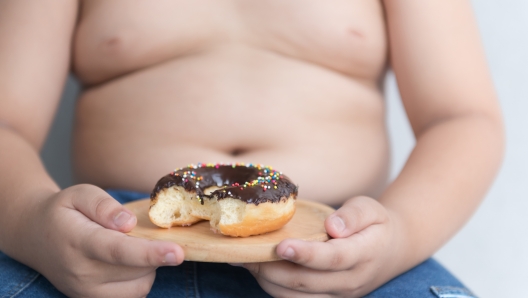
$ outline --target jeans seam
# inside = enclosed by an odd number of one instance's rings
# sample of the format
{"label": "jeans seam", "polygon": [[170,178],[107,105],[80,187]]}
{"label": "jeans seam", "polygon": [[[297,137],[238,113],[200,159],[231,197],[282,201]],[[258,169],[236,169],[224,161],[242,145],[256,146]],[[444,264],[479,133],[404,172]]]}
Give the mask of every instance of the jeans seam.
{"label": "jeans seam", "polygon": [[186,262],[185,265],[184,269],[185,275],[185,297],[193,298],[196,297],[196,290],[193,290],[195,273],[195,264],[190,262]]}
{"label": "jeans seam", "polygon": [[187,264],[184,264],[185,281],[185,297],[187,298],[187,297],[191,298],[190,297],[188,294],[188,280],[189,272]]}
{"label": "jeans seam", "polygon": [[40,275],[40,274],[36,272],[28,274],[17,286],[16,286],[8,293],[4,296],[2,296],[2,298],[6,297],[13,298],[20,294],[23,291],[35,281]]}
{"label": "jeans seam", "polygon": [[198,285],[198,274],[197,263],[195,262],[193,262],[194,274],[194,278],[195,296],[196,298],[200,298],[199,290]]}
{"label": "jeans seam", "polygon": [[465,288],[455,287],[451,287],[431,286],[430,289],[437,297],[442,298],[476,298],[476,296],[470,292],[470,291]]}
{"label": "jeans seam", "polygon": [[438,297],[445,298],[470,298],[473,296],[464,295],[466,294],[443,294]]}

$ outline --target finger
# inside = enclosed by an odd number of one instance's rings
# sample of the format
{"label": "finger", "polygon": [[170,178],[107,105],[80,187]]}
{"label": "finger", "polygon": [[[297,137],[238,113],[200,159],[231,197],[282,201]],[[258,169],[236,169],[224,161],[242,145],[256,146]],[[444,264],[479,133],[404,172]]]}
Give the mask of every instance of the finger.
{"label": "finger", "polygon": [[[288,289],[297,293],[305,293],[316,294],[333,293],[340,290],[345,285],[353,283],[353,280],[343,280],[345,275],[340,272],[328,272],[318,271],[300,266],[289,262],[282,262],[252,263],[244,264],[244,267],[249,270],[263,288],[267,286],[272,292],[270,284],[275,285],[280,288],[274,288],[278,292],[281,288]],[[298,297],[295,295],[290,295],[284,297]]]}
{"label": "finger", "polygon": [[138,279],[146,275],[153,273],[159,267],[140,267],[122,266],[118,266],[111,264],[101,262],[97,261],[96,263],[98,267],[97,280],[101,283],[120,282]]}
{"label": "finger", "polygon": [[145,297],[149,294],[155,279],[156,274],[154,270],[152,273],[148,274],[137,279],[127,281],[119,282],[113,282],[105,284],[98,288],[98,292],[93,296],[95,297]]}
{"label": "finger", "polygon": [[89,258],[116,265],[140,267],[153,267],[177,265],[182,264],[184,257],[183,249],[175,243],[160,241],[154,241],[128,236],[116,231],[109,230],[102,228],[97,228],[92,230],[87,237],[83,237],[82,249]]}
{"label": "finger", "polygon": [[257,281],[263,290],[269,294],[274,297],[285,297],[308,298],[324,298],[332,296],[328,294],[318,294],[301,292],[286,288],[272,283],[264,279],[257,279]]}
{"label": "finger", "polygon": [[82,213],[91,220],[106,228],[123,232],[129,232],[137,224],[137,219],[134,213],[124,207],[112,197],[102,190],[92,187],[87,189],[83,188],[72,196],[72,203],[74,208]]}
{"label": "finger", "polygon": [[325,227],[328,234],[334,238],[345,238],[366,228],[371,225],[385,222],[388,218],[385,208],[375,200],[371,198],[363,196],[359,196],[348,200],[344,205],[328,217],[325,221]]}
{"label": "finger", "polygon": [[156,272],[154,270],[148,274],[143,275],[137,278],[119,282],[103,282],[89,283],[77,282],[70,286],[66,286],[65,284],[59,284],[58,289],[69,297],[128,297],[146,297],[149,293],[156,276]]}
{"label": "finger", "polygon": [[350,269],[353,267],[365,257],[365,253],[366,244],[362,235],[354,235],[345,239],[332,239],[326,242],[315,242],[292,239],[287,239],[281,242],[277,247],[276,252],[281,258],[312,269],[328,271],[338,271]]}
{"label": "finger", "polygon": [[[295,297],[301,293],[311,293],[308,283],[300,281],[298,282],[293,282],[291,278],[292,275],[296,275],[297,265],[290,263],[278,261],[280,262],[252,263],[246,263],[242,266],[247,269],[255,278],[264,290],[275,297]],[[284,278],[277,278],[277,274],[283,277]],[[290,295],[283,295],[288,291]]]}

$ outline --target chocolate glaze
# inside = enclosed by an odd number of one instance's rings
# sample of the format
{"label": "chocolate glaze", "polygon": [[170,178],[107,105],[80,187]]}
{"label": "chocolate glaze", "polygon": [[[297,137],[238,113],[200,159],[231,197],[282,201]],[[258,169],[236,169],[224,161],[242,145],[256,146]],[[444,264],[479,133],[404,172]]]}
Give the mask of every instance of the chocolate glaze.
{"label": "chocolate glaze", "polygon": [[[289,178],[270,168],[258,165],[253,165],[209,164],[199,164],[196,166],[191,166],[176,170],[161,178],[157,183],[151,194],[151,199],[154,199],[159,192],[163,189],[175,186],[180,186],[189,192],[195,192],[197,197],[203,205],[205,199],[216,197],[220,200],[229,197],[241,200],[245,202],[257,205],[266,202],[278,202],[283,198],[288,198],[292,193],[295,198],[298,192],[298,188]],[[208,195],[204,194],[204,190],[211,186],[222,187]]]}

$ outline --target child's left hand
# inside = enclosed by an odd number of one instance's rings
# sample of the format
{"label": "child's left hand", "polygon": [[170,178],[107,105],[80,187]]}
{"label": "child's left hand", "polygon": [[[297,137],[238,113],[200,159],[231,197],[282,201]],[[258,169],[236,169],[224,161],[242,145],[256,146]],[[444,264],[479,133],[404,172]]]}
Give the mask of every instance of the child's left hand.
{"label": "child's left hand", "polygon": [[293,239],[286,239],[279,244],[276,251],[279,256],[288,261],[281,261],[265,263],[251,263],[242,265],[253,274],[262,288],[274,297],[344,297],[354,297],[363,295],[368,293],[399,273],[402,259],[401,255],[403,240],[402,230],[396,216],[375,200],[364,196],[350,199],[339,209],[326,219],[325,226],[327,232],[333,239],[326,242],[309,242]]}

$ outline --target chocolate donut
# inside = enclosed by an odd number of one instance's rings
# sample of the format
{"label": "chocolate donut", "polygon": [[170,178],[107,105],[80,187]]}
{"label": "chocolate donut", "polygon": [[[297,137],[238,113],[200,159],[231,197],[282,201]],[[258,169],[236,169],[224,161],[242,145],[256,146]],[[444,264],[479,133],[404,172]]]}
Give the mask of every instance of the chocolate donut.
{"label": "chocolate donut", "polygon": [[290,220],[295,210],[295,204],[298,188],[288,177],[268,166],[241,163],[231,164],[200,164],[178,169],[161,178],[157,183],[151,195],[151,203],[149,211],[149,216],[152,222],[160,227],[167,228],[174,226],[187,226],[202,220],[209,220],[212,230],[229,236],[242,237],[266,233],[280,228]]}

